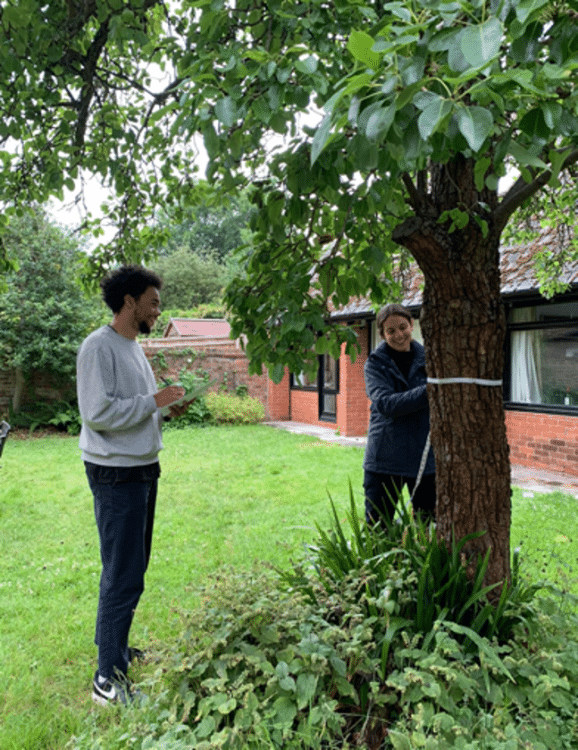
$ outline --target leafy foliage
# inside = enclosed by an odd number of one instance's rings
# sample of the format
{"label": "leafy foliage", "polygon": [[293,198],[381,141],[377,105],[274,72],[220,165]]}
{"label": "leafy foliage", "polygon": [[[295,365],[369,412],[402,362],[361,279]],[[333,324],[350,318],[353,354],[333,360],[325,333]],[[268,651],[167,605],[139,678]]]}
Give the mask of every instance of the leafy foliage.
{"label": "leafy foliage", "polygon": [[265,410],[263,405],[258,399],[247,396],[249,395],[241,396],[234,394],[215,392],[207,393],[206,400],[207,406],[211,415],[211,421],[217,424],[254,424],[263,420],[265,416]]}
{"label": "leafy foliage", "polygon": [[526,585],[520,578],[518,557],[516,553],[512,583],[503,584],[499,597],[488,598],[497,585],[487,586],[483,584],[489,553],[482,559],[468,559],[463,552],[470,538],[454,541],[450,548],[437,538],[435,531],[418,518],[413,518],[400,499],[398,503],[398,518],[393,523],[385,519],[386,529],[378,525],[372,528],[361,522],[357,514],[353,492],[350,487],[350,509],[347,515],[350,531],[348,535],[342,525],[332,501],[333,526],[327,533],[317,524],[319,540],[310,546],[310,553],[304,562],[296,564],[293,572],[282,572],[282,579],[315,600],[309,570],[313,570],[328,593],[335,593],[351,575],[364,574],[364,586],[358,590],[358,598],[365,603],[367,616],[377,618],[384,612],[387,622],[387,630],[383,643],[383,664],[384,672],[391,640],[399,628],[431,638],[435,626],[444,621],[457,634],[470,640],[470,646],[479,646],[479,636],[506,642],[515,624],[529,626],[532,610],[523,611],[540,588],[540,584]]}
{"label": "leafy foliage", "polygon": [[[363,569],[351,575],[331,595],[320,586],[314,603],[293,591],[281,590],[272,574],[263,570],[243,575],[223,569],[199,591],[200,608],[182,614],[187,629],[175,649],[167,652],[169,686],[139,712],[126,712],[114,738],[114,747],[141,750],[152,747],[242,750],[271,748],[395,748],[399,750],[422,747],[434,750],[455,747],[465,750],[501,750],[505,747],[572,750],[576,741],[578,643],[576,636],[577,617],[565,615],[553,598],[535,602],[537,617],[534,630],[516,629],[507,645],[478,636],[478,650],[468,649],[459,626],[438,620],[429,639],[402,628],[395,631],[384,674],[381,641],[386,631],[387,616],[368,617],[359,595],[366,581]],[[92,747],[91,730],[69,743],[74,750]]]}
{"label": "leafy foliage", "polygon": [[60,430],[64,430],[71,435],[79,435],[82,423],[76,399],[72,401],[58,400],[50,400],[38,401],[27,405],[16,413],[10,410],[9,421],[12,427],[28,429],[32,434],[37,428],[54,427]]}
{"label": "leafy foliage", "polygon": [[[211,415],[207,403],[206,396],[200,395],[195,400],[181,416],[170,419],[166,425],[166,429],[182,429],[193,425],[197,425],[205,423],[209,420]],[[191,390],[198,386],[208,382],[209,378],[208,374],[198,370],[193,372],[185,367],[180,372],[177,382],[184,386],[186,390]],[[165,381],[168,385],[172,382],[170,378]]]}
{"label": "leafy foliage", "polygon": [[[207,184],[192,180],[199,136],[208,156],[207,177],[227,191],[251,181],[255,243],[245,259],[246,276],[232,284],[226,301],[234,312],[235,331],[248,334],[248,351],[257,369],[266,362],[277,379],[284,364],[299,372],[311,347],[334,354],[343,340],[353,354],[356,340],[351,329],[327,326],[327,301],[339,306],[354,296],[369,294],[376,305],[398,293],[395,271],[399,247],[392,242],[392,230],[408,217],[438,205],[429,218],[468,252],[461,235],[472,225],[489,237],[500,233],[516,209],[545,188],[572,195],[563,173],[578,159],[575,110],[576,0],[556,2],[511,0],[499,3],[388,2],[291,3],[241,0],[235,4],[185,0],[167,6],[158,0],[123,3],[30,2],[25,9],[10,1],[2,7],[0,99],[3,113],[0,141],[16,147],[3,152],[0,180],[6,204],[32,198],[42,201],[73,187],[83,169],[101,175],[113,194],[105,215],[119,227],[122,243],[103,246],[91,257],[97,268],[117,257],[149,260],[155,243],[168,242],[168,227],[158,220],[155,229],[145,223],[160,204],[179,221],[196,202],[197,229],[183,227],[183,239],[199,246],[229,243],[214,238],[214,223],[203,220],[221,207],[208,205]],[[469,177],[468,187],[450,196],[439,170],[451,160]],[[521,177],[500,201],[497,184],[511,164]],[[318,294],[308,295],[311,275]]]}
{"label": "leafy foliage", "polygon": [[187,309],[202,305],[215,305],[222,304],[223,291],[230,278],[230,271],[223,265],[210,256],[202,257],[186,248],[182,247],[150,264],[150,266],[163,279],[162,298],[162,303],[164,307]]}
{"label": "leafy foliage", "polygon": [[[168,231],[164,247],[159,250],[160,255],[170,255],[182,247],[202,259],[215,260],[223,266],[231,263],[236,250],[250,240],[249,223],[253,211],[246,193],[242,192],[238,195],[230,195],[217,199],[207,184],[205,201],[196,206],[183,209],[173,209],[169,215],[161,212],[158,223]],[[197,187],[202,189],[203,183],[199,183]]]}
{"label": "leafy foliage", "polygon": [[19,369],[27,376],[34,370],[49,373],[60,381],[69,383],[74,375],[77,348],[99,315],[97,306],[85,298],[78,281],[83,256],[77,243],[62,230],[50,222],[39,208],[12,220],[4,235],[4,245],[18,262],[18,270],[5,275],[6,290],[0,297],[0,360],[4,367]]}

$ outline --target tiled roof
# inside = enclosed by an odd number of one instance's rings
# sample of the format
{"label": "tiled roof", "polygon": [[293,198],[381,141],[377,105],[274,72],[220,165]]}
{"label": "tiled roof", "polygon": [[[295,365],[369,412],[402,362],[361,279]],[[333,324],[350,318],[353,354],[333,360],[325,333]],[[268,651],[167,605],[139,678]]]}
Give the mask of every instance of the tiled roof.
{"label": "tiled roof", "polygon": [[[553,253],[557,252],[559,241],[555,230],[546,230],[535,241],[523,246],[509,246],[501,249],[501,283],[502,295],[506,297],[525,294],[539,293],[539,285],[534,264],[534,257],[537,251],[545,246]],[[422,300],[423,276],[417,264],[413,263],[404,274],[403,283],[404,294],[401,303],[410,308],[420,306]],[[374,309],[369,298],[352,298],[349,303],[333,313],[333,317],[360,317],[373,315]],[[578,287],[578,261],[571,261],[563,266],[560,276],[562,281]]]}
{"label": "tiled roof", "polygon": [[200,337],[222,337],[229,338],[230,326],[226,320],[222,319],[201,319],[171,318],[164,332],[164,337],[174,337],[172,336],[187,337],[193,336]]}

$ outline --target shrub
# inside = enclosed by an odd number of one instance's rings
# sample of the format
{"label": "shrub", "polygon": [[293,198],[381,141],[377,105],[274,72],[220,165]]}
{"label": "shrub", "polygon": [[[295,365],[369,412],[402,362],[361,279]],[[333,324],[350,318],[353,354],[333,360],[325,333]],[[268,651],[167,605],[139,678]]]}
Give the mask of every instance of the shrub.
{"label": "shrub", "polygon": [[[107,747],[141,749],[156,747],[172,750],[276,750],[378,748],[442,750],[449,747],[465,750],[573,749],[577,747],[578,677],[578,618],[561,610],[554,598],[542,600],[534,635],[516,626],[507,645],[481,637],[474,653],[460,636],[460,626],[437,620],[430,636],[399,629],[383,672],[380,620],[394,622],[385,603],[378,616],[368,616],[362,592],[366,581],[364,572],[343,577],[339,590],[329,593],[314,575],[311,582],[315,597],[280,588],[277,580],[266,570],[240,574],[223,570],[198,592],[201,606],[184,616],[185,631],[177,647],[165,656],[163,692],[140,712],[126,712],[115,739],[107,734]],[[85,735],[72,746],[78,750],[95,747]]]}
{"label": "shrub", "polygon": [[37,401],[23,407],[17,414],[10,410],[8,420],[13,428],[26,428],[32,433],[39,428],[54,427],[60,430],[65,431],[72,435],[76,435],[80,433],[82,423],[76,399],[69,401]]}
{"label": "shrub", "polygon": [[[185,413],[178,417],[173,418],[166,423],[166,428],[173,429],[182,429],[193,425],[197,425],[205,423],[209,420],[211,415],[206,402],[207,395],[202,395],[197,397],[193,403],[188,408]],[[183,367],[179,374],[179,382],[189,391],[200,385],[208,383],[209,378],[208,374],[203,372],[192,372]],[[171,380],[166,380],[164,383],[169,384]]]}
{"label": "shrub", "polygon": [[237,395],[222,393],[212,393],[207,394],[206,398],[207,406],[211,415],[211,421],[217,424],[253,424],[263,420],[265,416],[265,409],[261,402],[257,399],[246,396],[241,397]]}

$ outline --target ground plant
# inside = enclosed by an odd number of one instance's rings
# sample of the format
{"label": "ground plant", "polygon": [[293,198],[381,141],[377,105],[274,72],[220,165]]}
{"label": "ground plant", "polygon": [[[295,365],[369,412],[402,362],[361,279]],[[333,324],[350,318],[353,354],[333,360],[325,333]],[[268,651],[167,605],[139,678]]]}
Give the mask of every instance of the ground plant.
{"label": "ground plant", "polygon": [[[412,567],[400,568],[391,595],[377,585],[375,570],[361,561],[341,576],[324,574],[328,558],[319,556],[324,544],[333,539],[338,554],[342,535],[352,549],[357,545],[349,484],[353,489],[356,513],[361,514],[362,451],[280,431],[265,425],[208,427],[167,432],[153,553],[145,591],[133,625],[134,645],[146,647],[148,659],[132,673],[149,699],[140,709],[103,711],[93,706],[88,695],[96,653],[92,641],[99,570],[96,530],[76,439],[63,434],[31,439],[11,435],[2,454],[0,473],[0,557],[3,573],[0,583],[0,668],[4,699],[0,712],[0,747],[4,750],[120,749],[251,748],[461,748],[473,750],[576,748],[578,650],[575,599],[578,592],[576,565],[576,499],[560,493],[537,494],[514,489],[512,539],[520,551],[520,581],[530,586],[544,578],[563,594],[546,585],[518,611],[510,641],[478,635],[470,623],[435,616],[427,633],[417,627],[400,593],[420,586]],[[298,569],[308,585],[283,580],[277,571],[295,575]]]}

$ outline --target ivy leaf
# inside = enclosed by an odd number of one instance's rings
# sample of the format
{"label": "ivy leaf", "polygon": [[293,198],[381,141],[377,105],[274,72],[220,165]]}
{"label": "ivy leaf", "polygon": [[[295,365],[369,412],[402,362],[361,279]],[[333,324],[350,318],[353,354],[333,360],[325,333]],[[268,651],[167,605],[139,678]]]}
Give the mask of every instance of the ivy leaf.
{"label": "ivy leaf", "polygon": [[482,147],[484,142],[491,134],[493,130],[494,122],[490,109],[474,106],[459,108],[456,115],[459,130],[465,138],[469,146],[474,152],[478,152]]}

